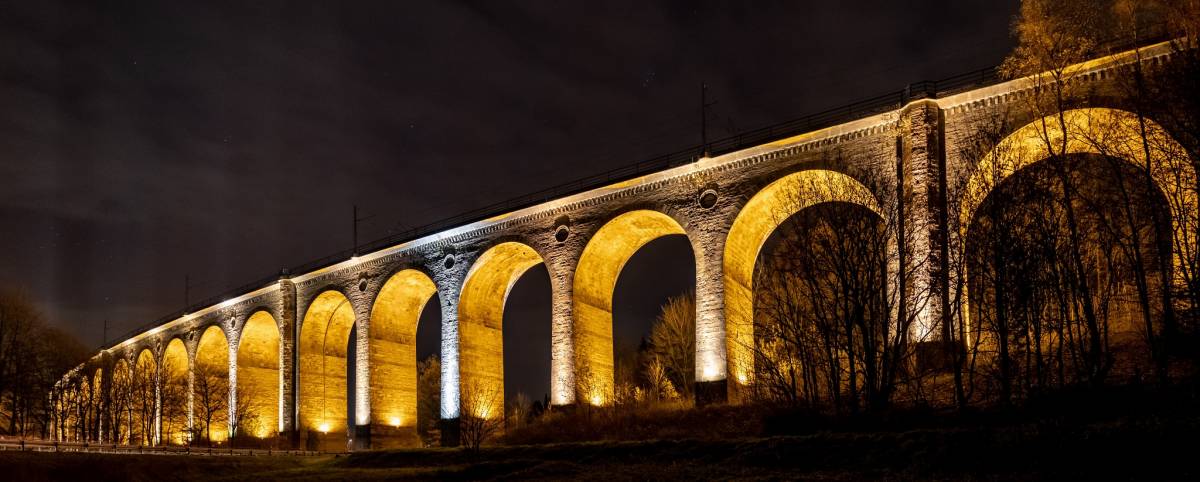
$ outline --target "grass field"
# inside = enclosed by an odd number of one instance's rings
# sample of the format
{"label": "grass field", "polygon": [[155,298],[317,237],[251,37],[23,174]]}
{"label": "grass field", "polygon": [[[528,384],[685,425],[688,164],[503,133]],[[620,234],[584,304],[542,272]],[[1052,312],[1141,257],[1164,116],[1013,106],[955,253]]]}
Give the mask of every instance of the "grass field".
{"label": "grass field", "polygon": [[356,453],[348,456],[295,457],[234,457],[18,453],[0,453],[0,478],[11,480],[120,480],[124,481],[309,479],[316,480],[452,479],[463,480],[488,479],[656,480],[669,479],[806,479],[810,480],[909,479],[977,480],[1148,479],[1196,479],[1199,419],[1141,420],[1079,425],[1034,424],[994,428],[917,430],[903,432],[835,433],[726,440],[657,440],[484,447],[478,454],[456,449],[431,449]]}

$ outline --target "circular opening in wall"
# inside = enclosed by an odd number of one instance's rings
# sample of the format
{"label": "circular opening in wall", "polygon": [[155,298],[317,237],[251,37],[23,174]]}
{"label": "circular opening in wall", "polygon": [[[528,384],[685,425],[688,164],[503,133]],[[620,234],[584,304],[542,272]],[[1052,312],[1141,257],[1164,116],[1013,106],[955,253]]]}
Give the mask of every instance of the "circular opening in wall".
{"label": "circular opening in wall", "polygon": [[564,225],[557,227],[554,236],[556,240],[561,243],[565,241],[569,236],[569,228]]}
{"label": "circular opening in wall", "polygon": [[365,291],[367,288],[367,284],[368,286],[367,280],[363,279],[364,280],[360,280],[358,287],[360,291]]}
{"label": "circular opening in wall", "polygon": [[444,261],[444,267],[447,269],[453,268],[455,264],[455,260],[453,256],[447,256]]}
{"label": "circular opening in wall", "polygon": [[705,209],[709,209],[713,207],[716,203],[718,199],[718,195],[715,189],[706,189],[700,194],[699,199],[699,203],[701,207]]}

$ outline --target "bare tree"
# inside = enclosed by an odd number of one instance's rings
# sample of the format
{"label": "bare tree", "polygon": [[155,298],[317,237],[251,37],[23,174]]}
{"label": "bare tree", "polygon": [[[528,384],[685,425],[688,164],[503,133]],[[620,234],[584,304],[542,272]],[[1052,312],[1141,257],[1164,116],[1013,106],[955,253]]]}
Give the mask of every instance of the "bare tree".
{"label": "bare tree", "polygon": [[434,354],[418,363],[418,380],[417,395],[418,399],[417,414],[417,431],[419,436],[429,445],[435,444],[440,433],[439,423],[440,419],[440,379],[441,369],[439,359]]}
{"label": "bare tree", "polygon": [[[893,241],[908,235],[895,224],[899,213],[888,199],[894,195],[887,184],[867,173],[853,182],[841,177],[817,176],[777,206],[776,218],[783,222],[763,249],[755,276],[755,382],[752,389],[757,397],[793,405],[820,406],[854,413],[865,407],[872,410],[885,408],[891,401],[910,348],[909,333],[921,309],[901,310],[904,305],[919,307],[931,294],[910,281],[926,263]],[[863,194],[863,186],[882,195]],[[890,288],[908,286],[907,294]]]}
{"label": "bare tree", "polygon": [[672,379],[666,366],[657,355],[652,355],[644,368],[645,388],[639,391],[645,394],[646,401],[655,402],[676,402],[683,398]]}
{"label": "bare tree", "polygon": [[1098,6],[1095,2],[1073,1],[1025,0],[1014,28],[1019,45],[1005,61],[1002,70],[1006,76],[1030,78],[1035,87],[1029,95],[1022,96],[1030,110],[1043,120],[1035,123],[1044,158],[1049,161],[1061,195],[1062,218],[1065,231],[1063,250],[1065,261],[1061,286],[1070,289],[1069,298],[1076,301],[1083,329],[1079,336],[1086,374],[1092,384],[1102,382],[1111,366],[1105,355],[1103,331],[1097,311],[1094,282],[1087,275],[1084,241],[1085,234],[1080,224],[1077,178],[1072,175],[1072,162],[1067,161],[1068,146],[1076,127],[1067,120],[1066,111],[1086,93],[1078,84],[1070,82],[1070,67],[1096,55],[1098,43],[1094,33],[1112,31],[1111,18],[1102,14],[1113,7],[1108,1]]}
{"label": "bare tree", "polygon": [[181,445],[187,441],[188,407],[189,386],[186,368],[173,366],[176,362],[169,357],[165,357],[160,367],[161,439],[163,443]]}
{"label": "bare tree", "polygon": [[[1145,63],[1140,45],[1132,51],[1135,58],[1126,75],[1118,76],[1115,80],[1131,108],[1137,127],[1137,142],[1108,135],[1091,136],[1088,141],[1108,153],[1125,143],[1139,147],[1124,154],[1148,173],[1156,173],[1157,179],[1144,178],[1148,191],[1160,190],[1172,207],[1170,247],[1176,256],[1158,256],[1157,281],[1160,288],[1155,297],[1162,302],[1160,335],[1148,321],[1145,330],[1148,343],[1156,360],[1160,383],[1165,383],[1171,356],[1174,352],[1187,351],[1192,344],[1184,342],[1180,336],[1195,336],[1200,318],[1197,313],[1200,302],[1200,282],[1197,278],[1200,261],[1197,245],[1200,240],[1200,215],[1195,207],[1195,198],[1200,189],[1200,181],[1195,174],[1200,167],[1196,153],[1200,152],[1200,56],[1200,1],[1154,0],[1139,2],[1124,0],[1118,2],[1114,14],[1120,33],[1141,43],[1151,39],[1169,38],[1172,52],[1167,63]],[[1155,121],[1170,133],[1170,139],[1154,134],[1148,126]],[[1158,227],[1168,223],[1164,212],[1152,212],[1150,217]],[[1177,141],[1183,150],[1164,144]],[[1193,357],[1200,355],[1193,350]]]}
{"label": "bare tree", "polygon": [[[688,293],[683,295],[669,298],[661,308],[660,313],[651,329],[649,341],[650,352],[672,385],[684,399],[691,399],[695,373],[695,309],[694,294]],[[656,377],[646,376],[652,387],[661,388],[663,384]]]}
{"label": "bare tree", "polygon": [[219,367],[198,362],[195,369],[193,386],[194,430],[198,438],[209,444],[215,442],[213,435],[213,428],[225,425],[228,421],[229,395],[229,382],[227,372]]}
{"label": "bare tree", "polygon": [[272,435],[276,430],[272,427],[268,427],[262,420],[262,414],[276,409],[270,401],[260,402],[252,396],[258,388],[255,382],[251,380],[240,381],[234,396],[234,402],[233,419],[229,425],[233,430],[234,436],[239,438],[254,437],[260,439],[264,439]]}
{"label": "bare tree", "polygon": [[531,411],[531,402],[528,396],[521,392],[508,403],[506,428],[509,430],[517,429],[526,425],[529,420]]}
{"label": "bare tree", "polygon": [[461,401],[459,427],[462,444],[470,451],[477,452],[483,444],[504,430],[503,394],[498,387],[491,387],[480,384],[467,384],[460,389]]}
{"label": "bare tree", "polygon": [[133,428],[130,443],[136,443],[142,445],[154,445],[156,441],[156,431],[155,424],[157,405],[157,371],[151,358],[139,356],[133,367],[131,382],[132,408],[133,419],[131,420]]}
{"label": "bare tree", "polygon": [[131,444],[130,435],[132,425],[133,395],[133,379],[132,370],[127,361],[121,359],[115,366],[111,375],[111,386],[105,406],[106,410],[106,424],[113,443]]}
{"label": "bare tree", "polygon": [[575,384],[576,400],[584,404],[599,405],[604,402],[604,392],[605,386],[590,368],[590,363],[585,360],[581,350],[575,350],[574,355],[575,359],[573,367],[576,367],[575,380]]}

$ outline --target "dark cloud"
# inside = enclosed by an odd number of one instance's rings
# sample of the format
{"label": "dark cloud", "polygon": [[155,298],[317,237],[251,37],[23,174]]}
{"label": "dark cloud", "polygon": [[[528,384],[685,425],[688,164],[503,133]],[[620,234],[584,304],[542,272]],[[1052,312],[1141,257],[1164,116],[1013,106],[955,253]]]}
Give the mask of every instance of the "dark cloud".
{"label": "dark cloud", "polygon": [[1016,1],[702,2],[410,2],[68,2],[47,0],[0,5],[0,222],[0,283],[26,286],[58,323],[91,343],[99,343],[101,320],[110,319],[115,334],[182,307],[184,273],[198,281],[193,300],[350,246],[350,205],[375,216],[363,229],[367,239],[697,143],[698,85],[707,81],[716,105],[712,137],[777,122],[927,79],[996,64],[1011,44],[1007,32]]}

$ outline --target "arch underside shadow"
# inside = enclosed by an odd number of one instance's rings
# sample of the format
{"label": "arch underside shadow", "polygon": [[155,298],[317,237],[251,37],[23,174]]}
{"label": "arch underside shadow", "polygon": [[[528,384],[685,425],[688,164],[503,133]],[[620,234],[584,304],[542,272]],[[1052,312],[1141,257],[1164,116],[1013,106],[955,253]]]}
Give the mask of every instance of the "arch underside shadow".
{"label": "arch underside shadow", "polygon": [[192,425],[191,386],[189,374],[191,370],[186,347],[180,338],[172,338],[164,351],[160,368],[161,431],[162,441],[167,444],[180,445],[187,443],[189,430]]}
{"label": "arch underside shadow", "polygon": [[210,442],[218,443],[226,441],[230,437],[229,415],[230,356],[228,339],[221,328],[215,325],[209,327],[203,332],[197,345],[193,374],[193,426],[204,430],[200,437]]}
{"label": "arch underside shadow", "polygon": [[130,443],[149,446],[157,444],[157,374],[158,370],[154,355],[150,349],[146,348],[140,352],[133,366],[131,400],[132,410],[130,436]]}
{"label": "arch underside shadow", "polygon": [[624,266],[635,253],[649,242],[665,236],[686,234],[682,226],[670,216],[656,211],[638,210],[621,214],[605,224],[590,239],[581,256],[573,279],[573,299],[576,384],[577,399],[596,405],[603,405],[612,400],[614,392],[613,297],[618,278]]}
{"label": "arch underside shadow", "polygon": [[249,412],[238,414],[240,435],[265,438],[277,435],[283,429],[280,425],[282,406],[280,387],[282,382],[280,370],[280,334],[275,319],[266,311],[258,311],[251,315],[242,328],[237,357],[237,396],[242,400],[236,409]]}
{"label": "arch underside shadow", "polygon": [[[1148,174],[1167,203],[1171,216],[1172,259],[1173,283],[1184,283],[1182,276],[1187,260],[1196,257],[1197,238],[1186,227],[1196,225],[1200,214],[1197,210],[1196,174],[1186,151],[1166,130],[1152,120],[1141,118],[1131,112],[1107,108],[1085,108],[1065,111],[1058,115],[1035,120],[1017,129],[1002,140],[979,162],[963,190],[959,214],[960,239],[965,240],[978,210],[991,193],[1008,179],[1024,169],[1051,158],[1079,154],[1090,154],[1119,159]],[[970,334],[970,296],[964,294],[962,312]]]}
{"label": "arch underside shadow", "polygon": [[[759,253],[769,237],[785,220],[805,209],[822,203],[841,202],[859,205],[879,214],[880,209],[875,197],[863,184],[846,174],[827,170],[807,170],[788,175],[771,183],[756,193],[739,212],[732,225],[726,240],[723,261],[726,328],[726,368],[732,379],[731,389],[750,383],[754,373],[754,333],[753,324],[754,308],[753,279],[755,266]],[[720,367],[698,367],[697,380],[711,380]]]}
{"label": "arch underside shadow", "polygon": [[95,440],[102,441],[106,440],[105,431],[108,428],[105,423],[101,414],[105,398],[104,386],[103,382],[104,372],[104,368],[95,368],[91,382],[91,397],[92,405],[95,407],[93,415],[95,419]]}
{"label": "arch underside shadow", "polygon": [[483,418],[503,417],[504,398],[503,339],[502,332],[504,308],[509,292],[518,279],[531,268],[543,262],[542,257],[529,246],[515,242],[506,242],[495,246],[484,252],[472,266],[467,276],[460,296],[458,320],[459,324],[459,407],[463,414]]}
{"label": "arch underside shadow", "polygon": [[347,347],[355,319],[354,311],[350,302],[342,293],[330,290],[321,293],[310,305],[303,319],[299,341],[299,382],[300,388],[299,429],[311,433],[338,434],[338,438],[345,438],[348,429],[347,410]]}
{"label": "arch underside shadow", "polygon": [[[425,273],[407,268],[391,276],[381,289],[372,308],[370,323],[369,353],[371,410],[370,421],[373,427],[397,429],[413,432],[417,424],[418,384],[416,345],[417,328],[423,309],[436,292],[436,285]],[[372,446],[402,445],[402,440],[384,440],[383,430],[372,428]],[[417,442],[414,437],[407,442]]]}
{"label": "arch underside shadow", "polygon": [[109,417],[109,430],[114,443],[129,444],[131,440],[131,407],[133,378],[131,365],[125,358],[121,358],[113,366],[109,391],[108,405]]}

